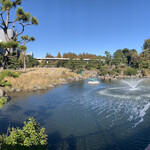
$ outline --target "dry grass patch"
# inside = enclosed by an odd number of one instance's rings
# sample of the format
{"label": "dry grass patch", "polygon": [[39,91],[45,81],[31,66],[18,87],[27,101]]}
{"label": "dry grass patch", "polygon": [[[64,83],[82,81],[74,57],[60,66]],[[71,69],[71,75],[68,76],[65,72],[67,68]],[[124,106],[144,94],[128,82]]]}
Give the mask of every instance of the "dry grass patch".
{"label": "dry grass patch", "polygon": [[40,88],[43,89],[49,87],[51,85],[53,85],[61,83],[62,82],[58,79],[62,78],[65,79],[69,77],[73,77],[80,76],[76,74],[67,69],[63,68],[54,68],[52,74],[52,68],[34,68],[32,69],[27,69],[27,71],[26,72],[20,71],[19,72],[23,73],[17,78],[7,77],[6,79],[12,84],[12,88],[16,89],[25,90],[33,90],[35,86]]}

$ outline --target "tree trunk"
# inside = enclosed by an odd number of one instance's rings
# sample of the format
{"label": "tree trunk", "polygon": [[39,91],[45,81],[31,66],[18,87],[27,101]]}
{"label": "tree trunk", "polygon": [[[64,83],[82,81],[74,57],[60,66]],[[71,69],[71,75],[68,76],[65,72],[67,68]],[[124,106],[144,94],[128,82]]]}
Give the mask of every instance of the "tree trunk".
{"label": "tree trunk", "polygon": [[5,56],[3,56],[3,58],[1,70],[5,70],[6,69],[6,65],[7,57]]}
{"label": "tree trunk", "polygon": [[24,52],[24,71],[26,71],[26,52]]}

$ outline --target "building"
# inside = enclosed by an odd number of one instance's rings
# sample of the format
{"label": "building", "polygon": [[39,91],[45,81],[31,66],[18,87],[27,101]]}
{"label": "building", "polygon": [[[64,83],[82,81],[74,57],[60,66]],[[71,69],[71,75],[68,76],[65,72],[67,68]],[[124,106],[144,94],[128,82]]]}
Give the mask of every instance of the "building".
{"label": "building", "polygon": [[[11,39],[15,38],[14,37],[17,33],[18,32],[13,29],[9,29],[7,30],[9,38]],[[4,31],[2,30],[0,30],[0,42],[3,42],[1,41],[6,42],[5,35],[4,36]],[[13,49],[13,47],[10,52],[15,52],[18,54],[18,58],[19,57],[21,50],[17,49]],[[5,53],[5,50],[2,48],[0,48],[0,52],[3,53]],[[31,52],[28,54],[26,55],[28,55],[32,57],[33,57],[33,53]]]}
{"label": "building", "polygon": [[[14,29],[9,29],[7,30],[9,38],[12,39],[13,39],[17,32],[14,31]],[[0,42],[3,42],[1,41],[6,42],[5,35],[4,36],[4,31],[2,30],[0,30]],[[5,51],[4,52],[3,48],[0,48],[0,52],[4,53]],[[11,51],[12,52],[17,50],[12,48]]]}
{"label": "building", "polygon": [[35,55],[31,52],[27,54],[27,56],[31,56],[33,59],[34,56]]}

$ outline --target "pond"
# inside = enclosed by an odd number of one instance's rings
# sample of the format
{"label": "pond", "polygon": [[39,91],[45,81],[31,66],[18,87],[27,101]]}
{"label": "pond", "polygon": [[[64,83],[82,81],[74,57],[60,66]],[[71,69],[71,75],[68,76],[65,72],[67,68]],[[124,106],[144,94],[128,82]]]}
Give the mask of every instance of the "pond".
{"label": "pond", "polygon": [[[32,116],[42,125],[40,126],[45,127],[48,135],[49,149],[52,150],[118,150],[142,150],[146,148],[150,142],[150,87],[149,89],[150,82],[146,78],[144,81],[130,80],[119,80],[108,83],[100,81],[100,85],[89,85],[87,81],[76,82],[61,86],[45,92],[46,93],[38,93],[31,95],[20,94],[19,96],[15,97],[3,107],[0,111],[0,132],[6,133],[8,126],[15,126],[23,127],[23,121]],[[136,86],[131,87],[131,83]]]}

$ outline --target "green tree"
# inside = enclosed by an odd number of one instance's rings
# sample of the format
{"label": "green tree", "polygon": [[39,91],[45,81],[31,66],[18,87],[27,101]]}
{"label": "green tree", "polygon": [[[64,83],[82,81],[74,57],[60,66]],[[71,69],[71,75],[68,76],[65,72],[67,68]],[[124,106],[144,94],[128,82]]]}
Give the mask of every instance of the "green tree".
{"label": "green tree", "polygon": [[76,61],[76,67],[75,67],[77,70],[79,72],[83,70],[85,66],[85,63],[82,57],[80,58],[78,58],[80,59]]}
{"label": "green tree", "polygon": [[[0,10],[0,24],[1,22],[0,28],[4,31],[4,35],[6,40],[5,44],[4,42],[0,42],[0,47],[4,49],[6,53],[2,54],[3,58],[2,63],[2,69],[5,69],[6,67],[6,62],[12,48],[16,48],[18,45],[17,39],[18,39],[20,35],[24,32],[26,26],[33,25],[38,25],[38,21],[36,17],[32,16],[31,15],[29,12],[24,12],[23,8],[17,6],[20,6],[22,2],[22,0],[0,0],[0,5],[1,3]],[[19,22],[18,23],[22,28],[21,32],[18,32],[11,40],[8,34],[8,30],[10,26],[16,27],[12,24],[15,22]],[[10,15],[12,17],[14,13],[11,11],[15,11],[16,9],[16,13],[14,17],[11,21],[10,19]],[[5,17],[7,18],[4,18]]]}
{"label": "green tree", "polygon": [[22,45],[20,45],[19,49],[21,49],[23,53],[23,54],[24,64],[23,62],[24,66],[24,71],[26,71],[26,51],[27,49],[26,44],[31,41],[35,41],[35,38],[34,37],[30,37],[27,35],[25,36],[21,36],[21,40],[20,41],[19,40],[20,44],[24,44]]}
{"label": "green tree", "polygon": [[72,73],[76,68],[76,62],[77,60],[72,59],[74,58],[69,58],[69,60],[66,65],[67,68],[71,69]]}
{"label": "green tree", "polygon": [[116,67],[117,68],[121,62],[122,63],[123,63],[124,57],[124,55],[121,49],[117,50],[113,55],[113,59],[112,62]]}
{"label": "green tree", "polygon": [[106,64],[109,65],[111,64],[111,61],[112,57],[110,53],[111,52],[105,51],[106,59]]}
{"label": "green tree", "polygon": [[150,39],[148,39],[144,41],[143,47],[144,49],[144,53],[150,53]]}
{"label": "green tree", "polygon": [[36,67],[34,66],[39,66],[40,64],[38,60],[37,59],[30,56],[27,56],[26,59],[26,64],[27,68]]}

